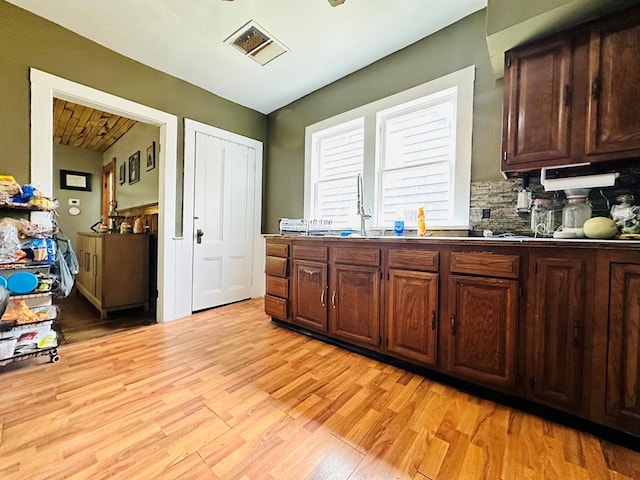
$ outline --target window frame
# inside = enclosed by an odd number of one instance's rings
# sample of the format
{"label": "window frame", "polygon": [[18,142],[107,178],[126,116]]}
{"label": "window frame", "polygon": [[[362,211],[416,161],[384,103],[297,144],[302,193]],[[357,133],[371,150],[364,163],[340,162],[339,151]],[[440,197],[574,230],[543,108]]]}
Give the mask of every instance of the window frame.
{"label": "window frame", "polygon": [[468,230],[470,222],[469,216],[471,169],[473,113],[473,96],[475,76],[475,64],[406,90],[331,117],[306,127],[305,134],[304,217],[311,218],[314,191],[313,156],[313,136],[325,130],[359,118],[364,118],[365,131],[364,136],[364,160],[363,173],[364,193],[363,198],[365,205],[375,213],[369,228],[389,228],[389,225],[381,225],[378,216],[378,176],[380,150],[379,145],[380,138],[377,113],[431,95],[437,96],[439,92],[452,88],[457,88],[456,109],[456,129],[454,166],[451,178],[453,209],[452,216],[447,222],[427,223],[428,228],[455,230]]}

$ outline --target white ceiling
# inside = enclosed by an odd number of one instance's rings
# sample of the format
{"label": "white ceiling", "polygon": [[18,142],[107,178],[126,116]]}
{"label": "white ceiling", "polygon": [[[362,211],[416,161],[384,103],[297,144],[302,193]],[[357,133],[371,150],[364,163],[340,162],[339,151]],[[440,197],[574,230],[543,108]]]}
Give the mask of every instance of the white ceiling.
{"label": "white ceiling", "polygon": [[[7,0],[13,4],[54,22],[125,56],[184,80],[227,99],[266,114],[409,45],[430,34],[486,6],[488,0],[348,0],[342,5],[332,8],[326,0],[108,0]],[[222,41],[250,20],[253,20],[291,50],[262,67]]]}

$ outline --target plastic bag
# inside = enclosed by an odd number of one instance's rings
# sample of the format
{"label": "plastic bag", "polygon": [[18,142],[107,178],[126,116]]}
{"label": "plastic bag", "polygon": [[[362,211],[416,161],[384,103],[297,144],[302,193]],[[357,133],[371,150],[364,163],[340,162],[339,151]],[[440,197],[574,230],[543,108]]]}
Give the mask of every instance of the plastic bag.
{"label": "plastic bag", "polygon": [[18,236],[18,230],[13,224],[6,224],[1,226],[0,227],[0,263],[12,263],[24,258],[24,252],[22,251],[20,242]]}
{"label": "plastic bag", "polygon": [[63,257],[63,255],[58,255],[54,264],[54,268],[57,278],[52,287],[52,291],[55,296],[65,298],[70,294],[74,284],[74,277],[71,273],[69,267]]}
{"label": "plastic bag", "polygon": [[79,264],[77,258],[70,241],[68,237],[59,230],[57,236],[57,248],[59,255],[63,257],[68,267],[71,274],[76,276],[79,272]]}

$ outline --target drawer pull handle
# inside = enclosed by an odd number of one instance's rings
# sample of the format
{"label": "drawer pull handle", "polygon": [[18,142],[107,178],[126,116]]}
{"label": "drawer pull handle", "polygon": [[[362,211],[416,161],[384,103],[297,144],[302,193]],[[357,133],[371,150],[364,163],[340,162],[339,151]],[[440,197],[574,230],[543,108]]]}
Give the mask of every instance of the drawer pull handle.
{"label": "drawer pull handle", "polygon": [[311,270],[305,269],[303,269],[303,272],[310,275],[314,275],[315,272]]}
{"label": "drawer pull handle", "polygon": [[325,307],[325,303],[324,299],[325,295],[325,289],[323,288],[321,292],[321,301],[322,307]]}
{"label": "drawer pull handle", "polygon": [[332,308],[335,309],[336,309],[336,291],[333,291],[332,296]]}
{"label": "drawer pull handle", "polygon": [[452,314],[451,317],[451,334],[454,335],[456,334],[456,321],[455,314]]}
{"label": "drawer pull handle", "polygon": [[434,309],[431,313],[431,327],[435,332],[436,326],[436,313]]}

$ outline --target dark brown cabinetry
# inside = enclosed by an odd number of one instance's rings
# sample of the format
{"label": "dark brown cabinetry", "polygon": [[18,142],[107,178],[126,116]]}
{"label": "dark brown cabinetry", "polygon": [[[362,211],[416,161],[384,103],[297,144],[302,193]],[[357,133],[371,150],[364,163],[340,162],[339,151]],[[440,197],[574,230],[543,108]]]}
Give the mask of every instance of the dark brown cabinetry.
{"label": "dark brown cabinetry", "polygon": [[331,273],[331,299],[329,333],[335,336],[357,344],[376,347],[380,344],[379,288],[380,272],[379,268],[337,264],[332,266]]}
{"label": "dark brown cabinetry", "polygon": [[[620,242],[516,242],[483,241],[481,249],[475,241],[454,240],[339,239],[295,239],[275,250],[268,247],[266,312],[301,329],[417,365],[515,396],[636,435],[640,435],[640,254],[635,244]],[[293,305],[288,315],[274,305],[286,308],[289,298]]]}
{"label": "dark brown cabinetry", "polygon": [[422,365],[431,366],[437,365],[437,337],[439,313],[438,299],[439,291],[439,252],[428,249],[388,248],[387,260],[386,327],[386,349],[389,353]]}
{"label": "dark brown cabinetry", "polygon": [[347,246],[337,246],[331,248],[330,253],[331,262],[330,285],[331,305],[329,311],[329,333],[335,336],[359,345],[376,348],[380,345],[380,247],[368,247],[354,248]]}
{"label": "dark brown cabinetry", "polygon": [[328,249],[326,245],[317,243],[309,244],[301,243],[293,243],[292,248],[293,265],[292,270],[293,294],[293,310],[292,323],[323,333],[327,333],[327,324],[328,264]]}
{"label": "dark brown cabinetry", "polygon": [[550,161],[566,160],[570,158],[570,140],[571,102],[573,67],[572,41],[570,37],[566,36],[508,53],[505,71],[505,97],[503,125],[503,156],[502,167],[505,172],[511,169],[533,168]]}
{"label": "dark brown cabinetry", "polygon": [[638,87],[640,80],[640,10],[637,10],[594,24],[591,30],[589,46],[589,97],[587,119],[587,131],[586,154],[592,157],[603,159],[637,157],[640,153],[640,111],[637,107]]}
{"label": "dark brown cabinetry", "polygon": [[327,272],[328,268],[326,263],[315,262],[300,260],[293,260],[294,308],[293,323],[298,324],[304,327],[323,332],[327,332],[327,306],[326,302],[327,288]]}
{"label": "dark brown cabinetry", "polygon": [[424,365],[436,365],[437,361],[436,353],[437,337],[438,302],[438,274],[436,273],[390,269],[388,283],[389,289],[387,305],[387,351]]}
{"label": "dark brown cabinetry", "polygon": [[266,241],[266,252],[265,267],[266,281],[265,312],[269,315],[276,318],[287,321],[289,320],[289,257],[289,244],[280,240],[270,239]]}
{"label": "dark brown cabinetry", "polygon": [[533,254],[530,261],[530,289],[527,341],[529,354],[527,360],[527,394],[538,401],[576,413],[583,411],[585,404],[585,384],[589,384],[583,377],[585,338],[585,329],[589,328],[593,309],[593,292],[587,279],[593,279],[593,259],[583,254],[568,254],[564,251],[561,257],[552,250]]}
{"label": "dark brown cabinetry", "polygon": [[640,341],[640,258],[636,258],[637,264],[611,263],[611,270],[608,333],[605,410],[607,416],[611,418],[614,424],[628,431],[640,431]]}
{"label": "dark brown cabinetry", "polygon": [[[517,376],[516,360],[517,356],[518,304],[519,281],[509,278],[492,278],[488,275],[517,278],[519,273],[519,257],[515,255],[494,254],[490,252],[452,252],[450,259],[450,271],[463,273],[467,275],[454,274],[449,276],[449,304],[450,322],[446,331],[448,335],[448,352],[447,369],[450,373],[507,390],[515,389]],[[481,272],[483,276],[472,276]]]}
{"label": "dark brown cabinetry", "polygon": [[518,47],[505,54],[502,170],[507,173],[523,172],[563,164],[632,158],[640,156],[640,112],[630,99],[637,97],[637,86],[640,80],[640,10],[636,8],[565,32],[524,47]]}

